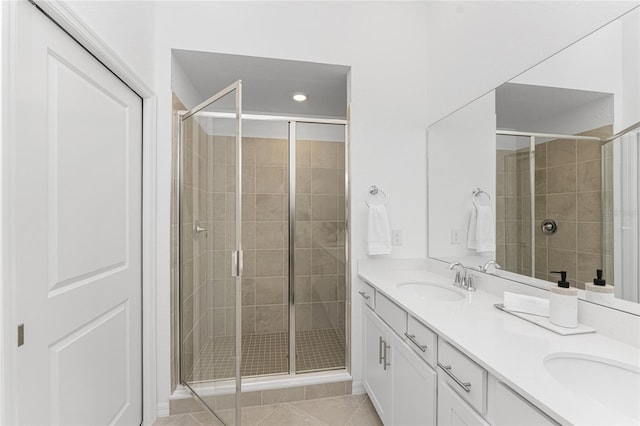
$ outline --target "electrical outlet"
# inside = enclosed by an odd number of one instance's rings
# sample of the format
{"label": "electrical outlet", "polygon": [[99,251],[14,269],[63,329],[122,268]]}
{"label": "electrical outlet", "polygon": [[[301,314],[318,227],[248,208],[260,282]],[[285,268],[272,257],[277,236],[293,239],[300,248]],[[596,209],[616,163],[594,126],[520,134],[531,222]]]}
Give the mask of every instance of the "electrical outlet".
{"label": "electrical outlet", "polygon": [[397,246],[403,245],[402,244],[402,231],[400,230],[392,230],[392,245]]}
{"label": "electrical outlet", "polygon": [[462,244],[461,239],[461,230],[459,229],[451,229],[451,244],[458,245]]}

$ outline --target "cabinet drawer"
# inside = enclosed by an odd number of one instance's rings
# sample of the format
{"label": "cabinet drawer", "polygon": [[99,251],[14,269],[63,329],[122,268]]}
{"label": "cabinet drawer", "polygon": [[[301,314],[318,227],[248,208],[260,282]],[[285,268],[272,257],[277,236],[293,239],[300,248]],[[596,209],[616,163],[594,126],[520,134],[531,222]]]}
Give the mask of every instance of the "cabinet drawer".
{"label": "cabinet drawer", "polygon": [[452,388],[475,409],[481,413],[486,413],[487,389],[487,372],[485,370],[456,349],[443,339],[439,339],[438,346],[438,365],[442,371],[442,375]]}
{"label": "cabinet drawer", "polygon": [[436,368],[436,355],[437,335],[432,331],[414,318],[409,315],[408,320],[406,336],[408,345],[414,349],[419,356],[423,358],[426,362],[434,368]]}
{"label": "cabinet drawer", "polygon": [[361,281],[362,285],[362,290],[358,292],[361,297],[366,305],[375,310],[375,291],[374,287],[363,281]]}
{"label": "cabinet drawer", "polygon": [[407,315],[406,312],[399,307],[385,296],[378,292],[376,296],[375,312],[397,333],[400,335],[404,335],[406,328],[406,319]]}

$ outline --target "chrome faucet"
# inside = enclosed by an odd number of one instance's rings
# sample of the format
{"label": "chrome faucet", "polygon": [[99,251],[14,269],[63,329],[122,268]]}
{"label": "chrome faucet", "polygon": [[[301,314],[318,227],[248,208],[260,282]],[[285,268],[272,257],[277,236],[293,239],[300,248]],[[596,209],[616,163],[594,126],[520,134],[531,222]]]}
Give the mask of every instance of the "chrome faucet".
{"label": "chrome faucet", "polygon": [[454,281],[454,286],[464,287],[463,286],[465,281],[466,273],[466,269],[462,264],[461,262],[457,261],[455,261],[449,265],[449,270],[454,270],[457,272],[456,273]]}
{"label": "chrome faucet", "polygon": [[500,265],[494,260],[488,260],[482,267],[482,271],[486,273],[491,265],[493,265],[496,270],[498,269],[502,269],[501,265]]}
{"label": "chrome faucet", "polygon": [[456,270],[456,275],[454,281],[454,285],[462,288],[468,291],[475,291],[474,280],[474,276],[470,274],[467,268],[459,261],[455,261],[449,265],[449,270]]}

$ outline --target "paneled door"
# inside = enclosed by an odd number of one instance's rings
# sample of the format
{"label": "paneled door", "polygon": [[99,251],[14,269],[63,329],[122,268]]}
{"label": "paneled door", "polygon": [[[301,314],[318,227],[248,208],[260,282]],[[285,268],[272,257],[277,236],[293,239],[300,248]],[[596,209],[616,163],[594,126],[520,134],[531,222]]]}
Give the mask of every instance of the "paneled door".
{"label": "paneled door", "polygon": [[16,317],[24,326],[24,343],[17,348],[15,422],[20,425],[51,424],[77,425],[140,424],[142,420],[141,323],[141,243],[142,101],[134,92],[35,7],[25,1],[16,4],[17,42],[15,69],[15,138],[12,149],[12,176],[10,221],[15,234],[11,252],[16,286]]}

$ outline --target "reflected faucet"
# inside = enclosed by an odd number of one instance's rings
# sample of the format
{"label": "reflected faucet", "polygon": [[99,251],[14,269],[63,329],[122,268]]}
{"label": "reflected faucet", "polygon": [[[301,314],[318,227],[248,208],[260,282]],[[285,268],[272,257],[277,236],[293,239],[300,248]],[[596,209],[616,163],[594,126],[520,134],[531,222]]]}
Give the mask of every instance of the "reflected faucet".
{"label": "reflected faucet", "polygon": [[488,260],[482,267],[482,271],[486,273],[491,265],[493,265],[496,270],[498,269],[502,269],[501,265],[500,265],[494,260]]}

